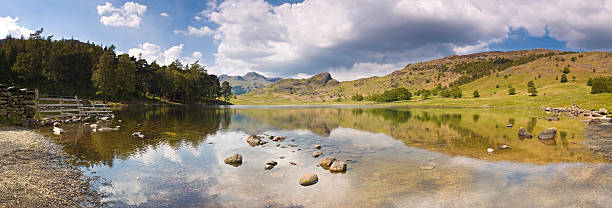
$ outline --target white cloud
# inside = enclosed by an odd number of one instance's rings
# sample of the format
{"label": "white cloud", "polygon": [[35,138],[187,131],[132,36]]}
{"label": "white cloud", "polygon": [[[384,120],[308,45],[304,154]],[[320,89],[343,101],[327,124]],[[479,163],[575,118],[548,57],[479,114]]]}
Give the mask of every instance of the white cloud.
{"label": "white cloud", "polygon": [[387,64],[371,63],[356,63],[350,68],[341,67],[328,69],[332,77],[340,81],[354,80],[356,79],[375,76],[383,76],[388,74],[394,71],[401,69],[408,64],[407,62],[405,63],[391,63]]}
{"label": "white cloud", "polygon": [[[426,1],[412,0],[387,0],[381,1],[359,0],[307,0],[302,3],[273,6],[262,0],[228,0],[207,8],[196,18],[218,24],[213,36],[218,44],[218,51],[215,55],[214,73],[241,74],[247,71],[257,71],[284,76],[294,76],[299,73],[315,74],[332,69],[340,69],[336,74],[344,74],[348,77],[360,77],[346,74],[353,70],[363,70],[358,72],[369,76],[390,69],[384,67],[456,54],[462,54],[488,50],[489,45],[506,39],[510,31],[525,28],[530,35],[539,36],[548,35],[560,41],[566,42],[568,47],[589,50],[612,50],[612,0],[595,0],[588,3],[570,0],[545,0],[512,2],[499,0],[465,0],[457,1],[435,0]],[[362,63],[374,64],[381,67],[362,67]]]}
{"label": "white cloud", "polygon": [[167,17],[171,16],[167,13],[163,12],[164,13],[160,13],[160,16]]}
{"label": "white cloud", "polygon": [[183,49],[183,44],[176,45],[164,50],[159,46],[153,43],[145,42],[137,48],[133,48],[128,50],[128,55],[136,57],[140,57],[146,60],[150,63],[154,61],[161,65],[169,65],[174,61],[178,59],[184,64],[193,63],[202,59],[202,53],[197,51],[192,53],[192,55],[188,57],[181,57],[180,55]]}
{"label": "white cloud", "polygon": [[187,31],[175,30],[174,31],[175,35],[176,34],[193,35],[202,37],[203,36],[215,34],[213,33],[216,32],[207,26],[205,26],[198,28],[197,28],[190,26],[189,25]]}
{"label": "white cloud", "polygon": [[31,33],[34,33],[34,31],[22,26],[17,25],[18,17],[12,18],[9,16],[5,16],[7,17],[0,17],[0,39],[2,39],[9,35],[10,35],[16,38],[23,36],[27,39]]}
{"label": "white cloud", "polygon": [[97,8],[98,15],[102,16],[99,22],[106,26],[117,27],[139,27],[142,20],[141,17],[147,10],[147,6],[143,5],[133,2],[127,2],[119,8],[115,8],[111,3],[107,2],[103,5],[98,5]]}

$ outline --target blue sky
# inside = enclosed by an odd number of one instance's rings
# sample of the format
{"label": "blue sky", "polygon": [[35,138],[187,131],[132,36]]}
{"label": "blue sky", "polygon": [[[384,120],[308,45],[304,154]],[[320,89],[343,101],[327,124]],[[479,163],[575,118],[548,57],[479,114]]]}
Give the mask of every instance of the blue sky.
{"label": "blue sky", "polygon": [[[144,54],[143,58],[163,63],[175,58],[189,63],[197,60],[206,65],[212,73],[238,75],[254,71],[270,76],[293,77],[305,77],[328,71],[338,80],[349,80],[363,77],[383,75],[402,68],[407,63],[438,58],[450,55],[495,50],[507,51],[540,48],[581,51],[608,50],[612,47],[612,2],[608,0],[594,0],[588,5],[578,4],[574,1],[554,0],[526,1],[520,4],[504,1],[468,0],[464,1],[420,0],[337,0],[333,1],[313,0],[300,1],[296,0],[239,0],[217,1],[189,0],[179,1],[69,0],[46,1],[40,0],[3,1],[0,14],[0,34],[12,34],[44,27],[46,35],[52,35],[56,38],[72,38],[104,45],[115,44],[117,50],[131,55]],[[128,17],[128,23],[113,17]],[[188,33],[188,27],[192,27],[192,33]]]}

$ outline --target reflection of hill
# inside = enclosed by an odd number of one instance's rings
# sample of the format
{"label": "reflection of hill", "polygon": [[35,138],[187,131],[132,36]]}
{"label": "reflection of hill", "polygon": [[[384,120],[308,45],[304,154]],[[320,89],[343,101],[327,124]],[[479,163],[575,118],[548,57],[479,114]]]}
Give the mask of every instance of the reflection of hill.
{"label": "reflection of hill", "polygon": [[[142,153],[148,148],[157,148],[162,144],[166,144],[175,149],[182,145],[188,145],[196,147],[205,140],[207,136],[216,133],[219,128],[229,126],[232,109],[224,109],[193,107],[163,107],[129,108],[115,112],[117,120],[122,119],[123,123],[104,123],[100,124],[110,126],[121,125],[121,131],[111,132],[98,132],[92,133],[89,127],[75,124],[65,127],[66,133],[60,138],[49,134],[59,143],[65,146],[64,150],[77,158],[87,158],[87,161],[81,161],[89,166],[100,163],[111,166],[114,158],[127,158],[136,154]],[[142,131],[147,138],[142,139],[131,136],[133,131]]]}
{"label": "reflection of hill", "polygon": [[[254,110],[250,109],[238,110],[237,113],[248,115],[252,118],[279,128],[291,130],[298,129],[307,129],[324,136],[328,136],[330,131],[338,127],[350,128],[385,134],[402,141],[406,145],[457,156],[463,156],[491,160],[507,160],[540,164],[554,162],[573,161],[596,162],[602,162],[603,159],[587,151],[581,143],[584,142],[582,123],[565,118],[560,121],[552,122],[536,119],[541,112],[536,110],[514,109],[414,109],[402,108],[398,109],[382,108],[325,108],[317,109]],[[519,140],[517,134],[517,128],[523,126],[535,134],[545,129],[553,126],[559,129],[557,144],[553,146],[541,143],[536,139]],[[501,150],[496,148],[504,144],[508,145],[513,149],[507,150]],[[486,149],[490,147],[497,151],[493,154],[487,154]],[[506,124],[513,124],[515,128],[506,128]]]}

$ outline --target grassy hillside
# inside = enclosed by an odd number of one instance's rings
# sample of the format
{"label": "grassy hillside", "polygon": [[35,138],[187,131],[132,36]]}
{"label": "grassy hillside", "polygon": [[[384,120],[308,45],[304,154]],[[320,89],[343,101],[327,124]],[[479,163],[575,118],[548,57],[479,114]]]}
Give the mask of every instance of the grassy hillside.
{"label": "grassy hillside", "polygon": [[[480,64],[487,67],[506,67],[492,70],[490,75],[481,75],[475,79],[459,86],[463,91],[463,98],[459,99],[443,98],[432,98],[421,101],[419,95],[412,100],[393,104],[406,105],[435,105],[458,106],[506,106],[523,107],[564,106],[575,104],[591,108],[602,107],[611,107],[612,94],[608,93],[596,94],[590,94],[590,88],[586,83],[589,78],[599,76],[612,76],[612,53],[602,52],[569,53],[565,52],[541,49],[507,52],[491,52],[460,56],[453,56],[431,61],[411,64],[400,70],[383,77],[375,77],[343,82],[334,87],[323,88],[308,96],[285,93],[274,89],[273,85],[263,89],[266,93],[255,93],[238,97],[235,103],[241,104],[301,104],[305,103],[314,104],[329,103],[349,104],[355,102],[349,101],[350,96],[357,94],[367,95],[398,87],[404,87],[413,92],[420,89],[432,89],[439,84],[443,86],[459,83],[460,77],[468,77],[477,73],[462,71],[460,67],[472,64]],[[537,96],[529,96],[527,89],[527,84],[531,79],[538,91]],[[568,67],[571,71],[567,74],[568,82],[560,83],[563,67]],[[503,58],[507,62],[502,65],[487,64]],[[516,89],[516,95],[508,95],[509,86]],[[474,98],[472,94],[474,90],[479,90],[480,98]],[[358,102],[368,104],[373,104],[368,102]]]}

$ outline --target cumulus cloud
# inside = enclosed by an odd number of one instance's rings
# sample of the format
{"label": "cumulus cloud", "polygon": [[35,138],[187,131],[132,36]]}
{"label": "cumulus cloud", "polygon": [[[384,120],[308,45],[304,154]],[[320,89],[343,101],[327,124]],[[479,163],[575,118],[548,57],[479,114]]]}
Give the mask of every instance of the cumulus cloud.
{"label": "cumulus cloud", "polygon": [[210,35],[214,34],[214,30],[213,30],[207,26],[202,26],[204,27],[197,28],[190,26],[189,25],[186,31],[176,30],[174,30],[175,35],[176,34],[193,35],[202,37],[203,36]]}
{"label": "cumulus cloud", "polygon": [[119,8],[115,8],[111,3],[107,2],[103,5],[98,5],[97,8],[98,15],[102,16],[99,22],[106,26],[117,27],[139,27],[142,20],[141,17],[147,10],[147,6],[143,5],[133,2],[127,2]]}
{"label": "cumulus cloud", "polygon": [[214,73],[242,74],[247,71],[256,71],[283,76],[295,76],[299,73],[315,74],[325,71],[337,70],[335,78],[343,80],[387,73],[390,66],[399,66],[403,63],[418,61],[456,54],[464,54],[487,50],[489,45],[506,40],[510,31],[523,28],[532,36],[548,36],[567,43],[569,48],[591,50],[607,50],[612,48],[612,0],[594,0],[587,4],[570,0],[547,0],[511,2],[499,0],[465,0],[457,1],[435,0],[426,1],[412,0],[385,0],[381,1],[359,0],[338,0],[334,1],[308,0],[301,3],[274,6],[262,0],[228,0],[202,11],[199,18],[219,25],[213,35],[218,43],[218,51],[215,55]]}
{"label": "cumulus cloud", "polygon": [[146,42],[139,45],[138,48],[133,48],[128,50],[128,54],[131,56],[143,58],[144,59],[151,63],[154,61],[161,65],[167,65],[171,64],[174,60],[179,60],[183,63],[193,63],[202,59],[202,53],[197,51],[192,53],[192,55],[188,57],[180,57],[183,49],[183,44],[176,45],[164,50],[159,46],[152,43]]}
{"label": "cumulus cloud", "polygon": [[171,16],[167,13],[163,12],[164,13],[160,13],[160,16],[167,17]]}
{"label": "cumulus cloud", "polygon": [[34,31],[22,26],[17,25],[18,17],[12,18],[9,16],[5,16],[7,17],[0,17],[0,39],[2,39],[9,35],[15,37],[19,37],[23,36],[27,38],[30,34],[34,33]]}

